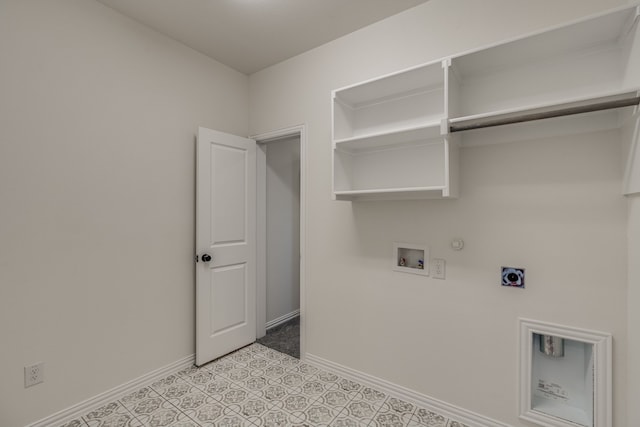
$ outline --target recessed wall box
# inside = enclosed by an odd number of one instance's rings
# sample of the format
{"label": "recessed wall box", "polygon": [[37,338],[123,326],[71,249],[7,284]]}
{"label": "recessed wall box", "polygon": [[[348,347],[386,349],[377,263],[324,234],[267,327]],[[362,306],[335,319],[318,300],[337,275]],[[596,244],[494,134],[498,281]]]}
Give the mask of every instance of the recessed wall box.
{"label": "recessed wall box", "polygon": [[429,250],[426,245],[407,243],[394,243],[394,246],[392,260],[392,268],[396,271],[427,276],[429,275]]}
{"label": "recessed wall box", "polygon": [[612,420],[611,335],[606,333],[591,331],[520,318],[520,418],[545,427],[610,427]]}

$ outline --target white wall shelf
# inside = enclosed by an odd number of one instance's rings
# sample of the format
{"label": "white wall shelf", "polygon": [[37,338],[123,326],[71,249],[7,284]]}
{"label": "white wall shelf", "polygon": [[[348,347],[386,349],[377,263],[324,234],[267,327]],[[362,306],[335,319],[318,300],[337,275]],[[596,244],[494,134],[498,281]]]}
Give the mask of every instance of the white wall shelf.
{"label": "white wall shelf", "polygon": [[450,159],[457,159],[457,139],[446,134],[445,109],[447,64],[438,61],[337,90],[332,92],[333,134],[333,186],[334,198],[341,200],[370,200],[396,198],[426,198],[455,196],[455,184],[452,179],[456,168],[450,166]]}
{"label": "white wall shelf", "polygon": [[368,190],[336,191],[334,193],[337,200],[365,201],[384,200],[403,200],[430,199],[441,198],[444,187],[413,187],[409,188],[395,188]]}
{"label": "white wall shelf", "polygon": [[[562,111],[567,115],[574,108],[623,99],[638,99],[640,83],[640,37],[637,29],[640,7],[635,4],[574,22],[336,90],[332,92],[333,192],[337,200],[349,200],[442,197],[457,197],[458,146],[490,143],[618,128],[623,128],[630,155],[626,173],[625,192],[640,191],[638,168],[640,128],[640,115],[637,105],[571,115],[566,118],[538,119],[536,115]],[[466,131],[460,138],[449,133],[489,122],[521,119],[527,122],[497,128]]]}
{"label": "white wall shelf", "polygon": [[439,122],[444,116],[444,73],[440,62],[414,68],[367,82],[333,91],[333,139],[338,140],[378,134],[382,134],[430,125],[435,121]]}
{"label": "white wall shelf", "polygon": [[499,110],[522,107],[543,103],[561,102],[565,99],[620,90],[626,59],[626,54],[632,24],[636,18],[634,7],[620,10],[483,49],[452,58],[452,66],[460,88],[459,116],[464,116]]}
{"label": "white wall shelf", "polygon": [[353,151],[334,149],[334,196],[341,200],[370,200],[398,196],[403,193],[403,198],[422,198],[449,197],[451,190],[450,180],[449,157],[456,157],[457,149],[447,136],[421,141],[408,141],[402,144],[370,147]]}
{"label": "white wall shelf", "polygon": [[401,129],[341,139],[334,140],[334,148],[341,150],[350,151],[368,150],[388,146],[396,146],[417,141],[429,140],[440,136],[441,128],[442,125],[440,120],[423,125]]}

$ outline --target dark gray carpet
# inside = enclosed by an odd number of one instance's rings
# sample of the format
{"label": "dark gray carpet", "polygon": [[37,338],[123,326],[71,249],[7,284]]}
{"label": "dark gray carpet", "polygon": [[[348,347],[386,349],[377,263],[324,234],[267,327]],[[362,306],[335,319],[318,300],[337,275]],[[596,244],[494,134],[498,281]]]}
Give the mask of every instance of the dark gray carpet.
{"label": "dark gray carpet", "polygon": [[267,331],[267,334],[263,337],[257,340],[258,343],[273,349],[289,355],[299,359],[300,357],[300,321],[299,316]]}

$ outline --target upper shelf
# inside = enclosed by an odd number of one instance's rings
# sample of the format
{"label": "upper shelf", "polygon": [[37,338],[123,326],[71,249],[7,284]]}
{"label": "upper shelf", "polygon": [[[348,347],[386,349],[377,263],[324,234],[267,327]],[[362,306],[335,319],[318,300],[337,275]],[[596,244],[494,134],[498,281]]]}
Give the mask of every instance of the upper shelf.
{"label": "upper shelf", "polygon": [[569,99],[580,97],[599,96],[608,93],[615,93],[638,84],[629,83],[629,54],[633,40],[633,30],[637,17],[637,9],[632,6],[612,12],[600,15],[473,52],[452,57],[451,76],[456,95],[450,101],[451,105],[450,118],[475,115],[496,111],[530,107],[540,104],[562,103]]}
{"label": "upper shelf", "polygon": [[471,52],[458,55],[453,58],[457,66],[457,70],[462,78],[496,72],[506,68],[516,68],[525,64],[538,63],[549,58],[573,55],[577,52],[583,52],[608,46],[616,46],[631,29],[636,18],[635,8],[626,7],[616,11],[604,13],[531,34],[522,36],[510,41],[500,43]]}
{"label": "upper shelf", "polygon": [[359,108],[368,104],[373,104],[383,102],[388,99],[400,98],[412,94],[422,92],[428,92],[435,88],[441,88],[444,83],[444,76],[441,64],[439,60],[438,62],[420,66],[349,86],[334,91],[334,98],[345,104],[355,108]]}
{"label": "upper shelf", "polygon": [[[335,142],[347,140],[365,139],[378,135],[387,135],[393,132],[404,132],[408,129],[413,129],[429,127],[444,118],[444,70],[440,62],[411,69],[405,72],[390,75],[358,85],[333,91],[333,138]],[[372,144],[379,142],[371,139]]]}

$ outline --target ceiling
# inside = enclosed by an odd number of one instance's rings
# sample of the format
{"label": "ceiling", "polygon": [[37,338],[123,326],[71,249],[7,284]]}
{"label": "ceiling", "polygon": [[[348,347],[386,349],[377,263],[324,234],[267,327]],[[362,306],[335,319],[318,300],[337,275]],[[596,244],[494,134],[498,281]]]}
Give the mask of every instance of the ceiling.
{"label": "ceiling", "polygon": [[423,3],[429,0],[180,0],[97,0],[102,3],[216,60],[248,75],[402,11]]}

